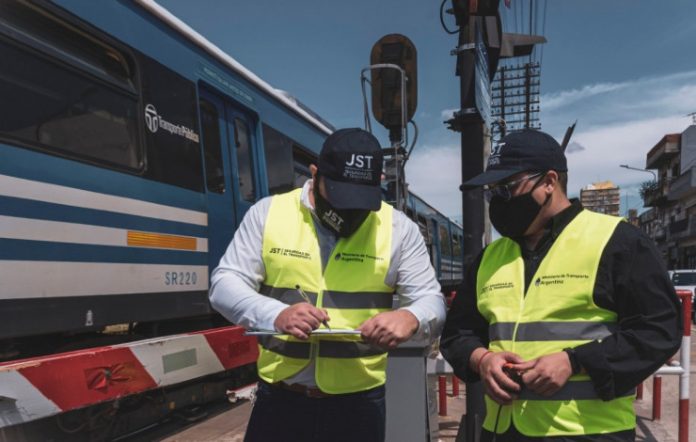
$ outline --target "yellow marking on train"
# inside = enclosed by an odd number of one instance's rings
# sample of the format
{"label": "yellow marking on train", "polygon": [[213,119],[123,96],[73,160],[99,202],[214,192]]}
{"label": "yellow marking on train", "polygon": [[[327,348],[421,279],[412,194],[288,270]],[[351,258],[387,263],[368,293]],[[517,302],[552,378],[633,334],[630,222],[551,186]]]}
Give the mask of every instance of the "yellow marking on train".
{"label": "yellow marking on train", "polygon": [[197,250],[197,243],[196,238],[172,235],[152,233],[132,231],[127,231],[127,245],[130,246],[153,247],[188,250]]}

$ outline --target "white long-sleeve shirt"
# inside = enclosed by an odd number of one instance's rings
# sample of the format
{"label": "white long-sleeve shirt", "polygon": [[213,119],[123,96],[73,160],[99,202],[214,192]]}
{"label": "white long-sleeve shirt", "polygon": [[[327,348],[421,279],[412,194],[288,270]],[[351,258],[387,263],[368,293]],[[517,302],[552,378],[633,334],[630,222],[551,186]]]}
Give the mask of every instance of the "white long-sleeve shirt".
{"label": "white long-sleeve shirt", "polygon": [[[268,197],[259,201],[248,210],[218,266],[212,273],[210,296],[212,306],[231,322],[249,328],[273,330],[276,317],[289,305],[258,293],[266,275],[262,255],[263,232],[272,197]],[[440,290],[423,238],[417,226],[401,212],[394,210],[392,221],[392,245],[390,265],[385,278],[385,285],[394,288],[399,297],[400,308],[407,309],[419,320],[419,326],[414,338],[434,340],[440,333],[446,314],[445,302]],[[315,225],[324,267],[337,242],[335,236],[314,216]],[[301,195],[301,203],[314,214],[314,210],[309,199],[311,180],[305,183]]]}

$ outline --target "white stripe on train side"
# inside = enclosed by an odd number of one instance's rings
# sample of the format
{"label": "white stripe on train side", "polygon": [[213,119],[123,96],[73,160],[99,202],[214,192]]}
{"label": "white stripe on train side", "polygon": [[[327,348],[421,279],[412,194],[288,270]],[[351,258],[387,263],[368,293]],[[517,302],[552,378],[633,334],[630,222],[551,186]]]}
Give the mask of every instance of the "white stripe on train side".
{"label": "white stripe on train side", "polygon": [[208,218],[207,213],[129,198],[79,189],[71,187],[8,176],[0,174],[0,195],[85,208],[173,221],[204,226],[208,226]]}
{"label": "white stripe on train side", "polygon": [[126,263],[100,263],[86,262],[5,260],[0,267],[0,299],[25,298],[39,298],[102,295],[170,292],[203,291],[208,290],[208,267],[204,265],[181,265]]}

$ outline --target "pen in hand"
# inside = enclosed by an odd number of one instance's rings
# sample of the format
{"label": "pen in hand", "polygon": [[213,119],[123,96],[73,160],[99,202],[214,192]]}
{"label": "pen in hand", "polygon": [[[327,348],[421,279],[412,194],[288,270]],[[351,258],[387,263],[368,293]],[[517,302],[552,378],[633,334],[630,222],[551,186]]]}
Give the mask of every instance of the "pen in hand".
{"label": "pen in hand", "polygon": [[[308,295],[304,292],[300,286],[301,285],[296,285],[296,289],[300,295],[307,303],[312,304],[313,304],[311,300]],[[323,320],[322,323],[328,330],[331,330],[330,326],[326,320]]]}

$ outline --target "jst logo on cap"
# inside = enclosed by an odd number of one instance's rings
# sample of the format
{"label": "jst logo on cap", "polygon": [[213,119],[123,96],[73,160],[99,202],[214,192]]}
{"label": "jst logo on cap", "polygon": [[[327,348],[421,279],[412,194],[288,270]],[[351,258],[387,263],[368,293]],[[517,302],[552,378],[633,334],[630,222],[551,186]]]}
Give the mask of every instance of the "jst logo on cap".
{"label": "jst logo on cap", "polygon": [[500,164],[500,159],[501,151],[502,147],[507,143],[503,142],[497,144],[492,148],[490,158],[489,156],[488,162],[488,166],[494,166]]}
{"label": "jst logo on cap", "polygon": [[368,167],[366,168],[371,168],[372,158],[373,160],[373,155],[360,155],[352,154],[350,160],[346,162],[346,166],[361,168]]}

